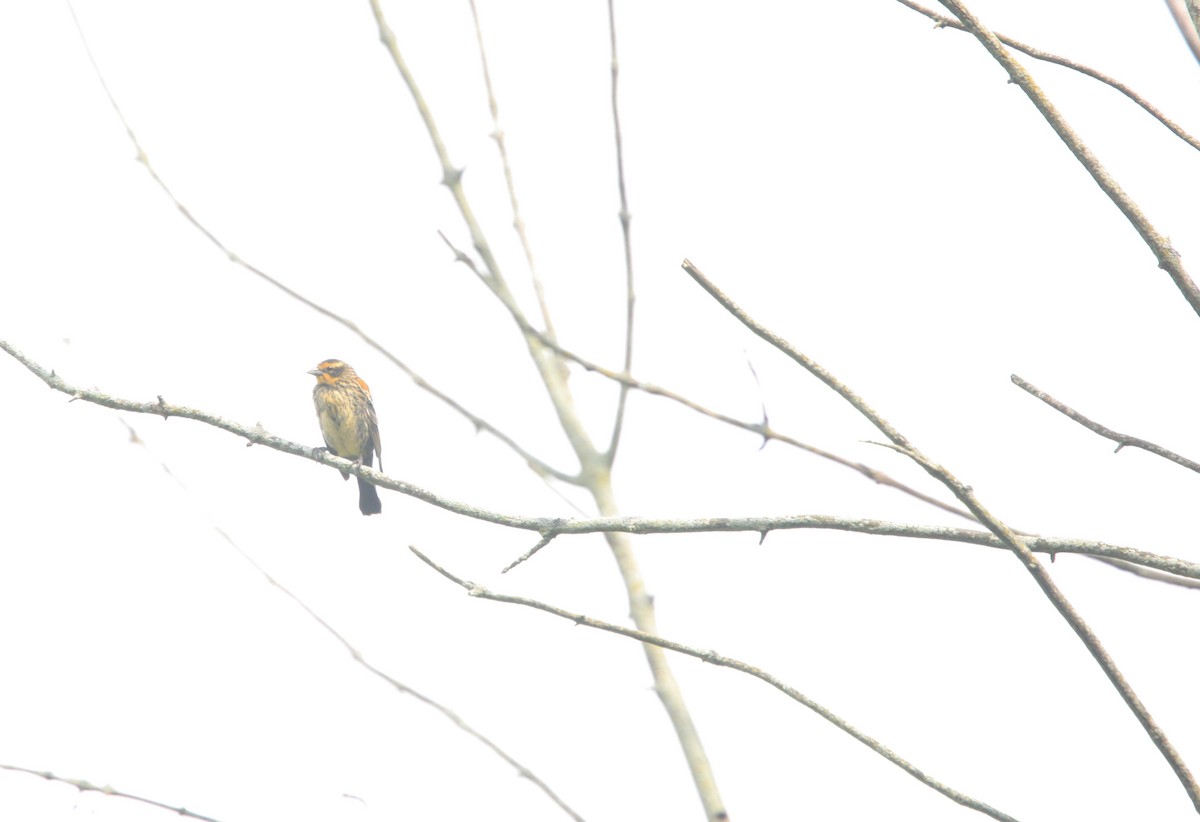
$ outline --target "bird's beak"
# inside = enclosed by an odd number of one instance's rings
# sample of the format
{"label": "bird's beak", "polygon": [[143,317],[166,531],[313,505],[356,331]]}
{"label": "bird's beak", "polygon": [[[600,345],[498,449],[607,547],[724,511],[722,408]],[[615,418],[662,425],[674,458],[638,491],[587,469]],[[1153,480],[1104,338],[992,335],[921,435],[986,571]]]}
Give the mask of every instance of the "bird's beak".
{"label": "bird's beak", "polygon": [[314,369],[306,372],[308,374],[315,376],[320,376],[322,372],[318,369]]}

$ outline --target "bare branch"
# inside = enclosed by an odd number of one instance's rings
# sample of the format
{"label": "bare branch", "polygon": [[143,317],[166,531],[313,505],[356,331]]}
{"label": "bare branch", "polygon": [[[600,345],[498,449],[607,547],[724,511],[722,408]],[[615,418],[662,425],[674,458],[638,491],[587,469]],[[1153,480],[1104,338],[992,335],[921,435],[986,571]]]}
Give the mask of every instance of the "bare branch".
{"label": "bare branch", "polygon": [[1200,579],[1191,579],[1181,578],[1172,574],[1142,567],[1120,559],[1105,557],[1093,557],[1096,561],[1101,562],[1119,570],[1147,579],[1186,588],[1200,589]]}
{"label": "bare branch", "polygon": [[439,574],[463,588],[473,597],[537,609],[580,625],[605,631],[637,640],[643,643],[687,655],[717,666],[729,668],[762,680],[801,704],[869,748],[919,781],[961,805],[985,814],[995,819],[1015,822],[1012,817],[937,781],[878,741],[858,729],[834,713],[768,672],[744,662],[719,654],[715,651],[699,649],[640,630],[633,629],[567,611],[537,600],[495,593],[484,587],[456,576],[436,563],[412,545],[409,549]]}
{"label": "bare branch", "polygon": [[493,123],[492,137],[495,141],[501,160],[513,216],[513,227],[518,237],[525,255],[532,283],[547,335],[553,340],[556,336],[542,281],[537,272],[531,247],[520,210],[508,154],[505,133],[499,123],[498,106],[492,83],[480,21],[475,0],[469,0],[480,56],[482,73],[487,93],[489,108]]}
{"label": "bare branch", "polygon": [[[1023,66],[1015,60],[996,36],[988,30],[957,0],[941,0],[942,4],[951,11],[1008,73],[1011,81],[1020,87],[1038,110],[1097,183],[1133,226],[1157,259],[1159,267],[1167,272],[1194,311],[1200,315],[1200,291],[1183,266],[1179,254],[1142,212],[1140,208],[1107,171],[1038,86]],[[1194,798],[1200,809],[1200,793]]]}
{"label": "bare branch", "polygon": [[1177,454],[1148,441],[1128,435],[1121,434],[1093,421],[1029,383],[1014,373],[1010,378],[1014,384],[1074,421],[1103,437],[1118,443],[1116,452],[1127,446],[1142,449],[1176,463],[1195,472],[1200,473],[1200,463]]}
{"label": "bare branch", "polygon": [[[1115,89],[1139,106],[1174,134],[1196,149],[1200,149],[1200,140],[1190,134],[1125,84],[1101,72],[1061,56],[1050,53],[1026,44],[1005,35],[993,32],[996,38],[1002,43],[1035,59],[1059,65],[1090,77]],[[960,22],[910,0],[897,0],[903,5],[935,21],[938,27],[952,28],[961,31],[967,31],[966,27]],[[1169,5],[1180,0],[1168,0]]]}
{"label": "bare branch", "polygon": [[[624,165],[624,152],[618,101],[618,87],[619,69],[614,0],[608,0],[611,64],[611,104],[617,167],[617,176],[620,204],[619,217],[622,229],[626,282],[626,306],[623,372],[627,375],[631,373],[633,358],[635,303],[634,275],[631,238],[631,216],[628,205]],[[622,383],[619,392],[619,396],[609,443],[604,453],[604,459],[611,466],[618,450],[626,411],[629,385]]]}
{"label": "bare branch", "polygon": [[1045,567],[1033,554],[1024,538],[1016,533],[984,507],[970,488],[947,470],[929,459],[861,398],[827,371],[788,342],[754,320],[710,281],[690,261],[684,260],[683,269],[728,312],[754,333],[788,356],[831,388],[863,415],[892,442],[896,449],[907,455],[943,484],[997,537],[1017,556],[1046,596],[1079,637],[1175,773],[1196,808],[1200,812],[1200,789],[1187,766],[1155,721],[1091,629],[1055,584]]}
{"label": "bare branch", "polygon": [[220,822],[217,819],[190,811],[182,807],[173,806],[162,802],[141,796],[124,792],[108,786],[98,786],[88,781],[60,776],[48,771],[41,771],[14,765],[0,763],[0,769],[37,776],[49,781],[55,781],[71,785],[82,792],[92,791],[138,802],[171,812],[179,816],[204,822]]}
{"label": "bare branch", "polygon": [[1200,34],[1198,30],[1200,26],[1200,10],[1194,0],[1167,0],[1167,5],[1178,27],[1194,57],[1200,62]]}

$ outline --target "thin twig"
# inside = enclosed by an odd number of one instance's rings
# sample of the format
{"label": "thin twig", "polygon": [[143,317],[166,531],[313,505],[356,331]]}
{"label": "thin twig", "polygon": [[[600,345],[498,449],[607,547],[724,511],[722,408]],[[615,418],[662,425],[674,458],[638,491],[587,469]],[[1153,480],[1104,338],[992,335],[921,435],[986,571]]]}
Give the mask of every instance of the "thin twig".
{"label": "thin twig", "polygon": [[[1069,59],[1026,44],[1005,35],[993,32],[997,39],[1004,44],[1035,59],[1059,65],[1092,78],[1113,88],[1139,106],[1174,134],[1194,148],[1200,149],[1200,140],[1189,133],[1128,86],[1112,77]],[[903,5],[936,22],[938,27],[952,28],[961,31],[967,31],[966,27],[957,20],[939,13],[910,0],[897,0]],[[1174,0],[1167,0],[1170,5]]]}
{"label": "thin twig", "polygon": [[1142,567],[1120,559],[1106,557],[1092,556],[1094,560],[1108,565],[1121,571],[1154,581],[1192,589],[1200,589],[1200,579],[1194,579],[1182,578],[1173,574]]}
{"label": "thin twig", "polygon": [[469,0],[480,56],[482,73],[487,93],[489,109],[493,123],[492,137],[496,143],[501,160],[513,218],[513,227],[520,241],[528,266],[532,284],[539,307],[547,336],[551,339],[557,338],[545,294],[543,282],[538,274],[523,218],[521,214],[506,144],[506,135],[499,122],[498,105],[492,82],[481,25],[475,0]]}
{"label": "thin twig", "polygon": [[[614,0],[607,0],[609,22],[611,63],[611,105],[617,168],[617,178],[620,204],[619,217],[622,229],[623,245],[626,280],[626,304],[623,373],[631,374],[633,357],[635,306],[636,300],[631,235],[631,215],[628,204],[625,174],[623,141],[618,101],[618,87],[619,69]],[[627,384],[621,383],[609,444],[604,452],[604,459],[611,466],[616,456],[624,424],[629,388]]]}
{"label": "thin twig", "polygon": [[179,816],[204,822],[220,822],[215,818],[190,811],[182,807],[174,806],[138,795],[124,792],[108,786],[98,786],[88,781],[60,776],[48,771],[41,771],[14,765],[0,763],[0,769],[37,776],[49,781],[55,781],[71,785],[82,792],[92,791],[138,802],[171,812]]}
{"label": "thin twig", "polygon": [[782,338],[753,319],[710,281],[690,261],[684,260],[683,269],[728,312],[754,333],[788,356],[827,385],[855,408],[889,439],[898,451],[907,455],[950,490],[977,518],[1016,555],[1046,596],[1084,644],[1173,770],[1196,808],[1200,812],[1200,789],[1187,766],[1116,665],[1095,634],[1053,581],[1044,565],[1033,554],[1026,539],[1016,533],[984,507],[970,488],[942,466],[930,460],[896,429],[833,375]]}
{"label": "thin twig", "polygon": [[460,586],[473,597],[537,609],[580,625],[605,631],[696,658],[713,665],[729,668],[762,680],[811,710],[830,723],[921,782],[961,805],[985,814],[995,819],[1014,821],[1012,817],[943,784],[828,709],[768,672],[739,660],[724,656],[712,650],[703,650],[639,630],[629,628],[568,611],[537,600],[495,593],[485,587],[458,577],[436,563],[411,544],[410,550],[440,575]]}
{"label": "thin twig", "polygon": [[[1180,255],[1142,212],[1139,206],[1118,184],[1038,86],[1024,67],[1016,61],[1001,42],[958,0],[941,0],[942,4],[949,9],[1007,72],[1012,82],[1018,85],[1100,187],[1130,222],[1156,258],[1160,268],[1166,271],[1194,311],[1200,315],[1200,292],[1182,264]],[[1194,797],[1200,810],[1200,792]]]}
{"label": "thin twig", "polygon": [[1200,463],[1184,457],[1146,440],[1119,433],[1093,421],[1072,408],[1037,388],[1014,373],[1010,378],[1013,383],[1030,394],[1079,424],[1101,436],[1117,443],[1116,453],[1126,447],[1139,448],[1171,461],[1200,474]]}
{"label": "thin twig", "polygon": [[[360,650],[301,598],[277,579],[207,514],[202,512],[216,534],[261,575],[265,581],[290,599],[347,651],[354,662],[390,685],[398,692],[411,697],[440,713],[462,731],[486,747],[514,769],[520,777],[527,779],[545,793],[547,797],[576,822],[583,822],[582,817],[569,806],[543,780],[490,739],[477,730],[450,708],[409,686],[368,662]],[[131,442],[141,447],[150,459],[156,460],[164,472],[171,477],[184,493],[191,498],[191,490],[165,462],[155,454],[129,423],[121,420],[130,434]]]}

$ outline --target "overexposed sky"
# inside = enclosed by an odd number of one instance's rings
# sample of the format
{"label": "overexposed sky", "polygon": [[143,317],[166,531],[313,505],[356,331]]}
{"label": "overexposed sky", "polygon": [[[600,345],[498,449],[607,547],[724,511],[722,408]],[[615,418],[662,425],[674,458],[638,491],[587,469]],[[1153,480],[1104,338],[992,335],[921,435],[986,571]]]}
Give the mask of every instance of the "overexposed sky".
{"label": "overexposed sky", "polygon": [[[1195,350],[1200,322],[1132,229],[979,43],[894,3],[731,4],[617,3],[621,109],[638,294],[634,375],[751,422],[765,409],[777,430],[949,498],[829,390],[743,329],[679,269],[686,256],[753,315],[834,372],[1013,527],[1040,534],[1092,539],[1200,561],[1193,515],[1200,477],[1158,458],[1104,442],[1012,386],[1014,372],[1101,422],[1197,459]],[[0,762],[104,784],[222,820],[567,819],[513,769],[431,709],[375,678],[237,551],[251,557],[391,676],[448,706],[541,777],[586,820],[701,819],[694,790],[636,644],[523,608],[470,598],[408,553],[414,544],[463,578],[623,624],[626,597],[601,537],[562,537],[512,574],[499,575],[537,536],[463,519],[388,491],[382,517],[360,517],[354,488],[331,471],[191,421],[122,414],[55,393],[2,354],[5,534],[0,551]],[[157,172],[191,213],[241,258],[357,325],[432,383],[563,471],[575,463],[510,317],[437,236],[471,248],[416,110],[379,39],[368,3],[78,2],[77,16],[107,83]],[[147,402],[158,396],[317,446],[308,370],[327,356],[348,360],[373,387],[388,474],[455,499],[509,513],[566,517],[591,508],[579,490],[544,484],[512,452],[420,389],[359,338],[237,266],[183,218],[146,171],[97,80],[66,4],[37,3],[0,8],[1,337],[72,383]],[[766,668],[947,784],[1021,819],[1189,819],[1195,812],[1172,773],[1081,644],[1012,556],[985,548],[814,531],[635,538],[662,635]],[[622,359],[624,277],[610,106],[608,20],[603,3],[478,2],[522,213],[562,344],[614,369]],[[733,819],[976,819],[758,680],[671,656]],[[958,526],[955,518],[830,463],[634,392],[614,481],[624,513],[668,517],[815,514]],[[1196,591],[1141,580],[1081,557],[1059,556],[1051,570],[1185,759],[1200,770]],[[536,305],[503,185],[467,2],[387,3],[384,7],[509,281],[531,316]],[[1117,76],[1193,133],[1200,130],[1200,72],[1162,3],[970,3],[993,29]],[[1067,69],[1021,60],[1188,265],[1197,259],[1200,156],[1117,92]],[[0,820],[159,820],[171,813],[0,770]],[[595,440],[606,441],[616,394],[611,383],[577,369],[571,383]]]}

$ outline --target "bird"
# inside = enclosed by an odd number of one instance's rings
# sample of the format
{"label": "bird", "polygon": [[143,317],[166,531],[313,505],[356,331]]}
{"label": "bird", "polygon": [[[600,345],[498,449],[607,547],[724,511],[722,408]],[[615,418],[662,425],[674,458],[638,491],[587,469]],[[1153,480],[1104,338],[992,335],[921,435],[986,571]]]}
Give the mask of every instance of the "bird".
{"label": "bird", "polygon": [[[373,466],[375,457],[379,457],[379,469],[383,471],[378,423],[369,388],[350,365],[338,359],[325,359],[307,373],[316,377],[313,399],[323,438],[329,452],[360,465]],[[359,509],[364,516],[381,513],[382,505],[375,486],[357,476],[359,492]],[[349,473],[343,472],[343,479],[349,479]]]}

